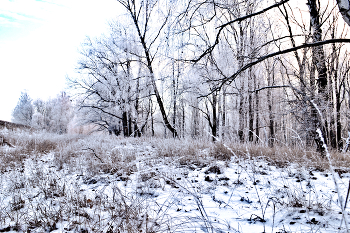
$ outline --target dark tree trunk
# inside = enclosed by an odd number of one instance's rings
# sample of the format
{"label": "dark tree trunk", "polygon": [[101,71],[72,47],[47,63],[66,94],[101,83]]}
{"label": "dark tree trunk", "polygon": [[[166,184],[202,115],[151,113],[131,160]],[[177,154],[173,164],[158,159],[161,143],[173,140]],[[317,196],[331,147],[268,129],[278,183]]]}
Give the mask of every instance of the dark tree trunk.
{"label": "dark tree trunk", "polygon": [[149,64],[148,67],[151,74],[151,78],[152,84],[157,101],[158,105],[160,109],[163,120],[165,125],[171,132],[174,138],[178,136],[176,129],[169,123],[165,109],[162,99],[160,95],[156,84],[154,75],[153,70],[151,64],[151,60],[148,54],[148,50],[146,50],[147,57],[148,63]]}
{"label": "dark tree trunk", "polygon": [[[327,69],[325,60],[325,56],[323,48],[323,46],[316,46],[318,47],[313,47],[313,56],[318,74],[317,84],[319,93],[322,94],[326,101],[328,100],[327,85]],[[318,42],[322,41],[322,32],[320,20],[319,6],[317,4],[318,0],[308,0],[307,4],[308,4],[310,15],[310,24],[313,31],[313,42]]]}
{"label": "dark tree trunk", "polygon": [[[172,63],[172,75],[173,81],[172,79],[173,96],[173,116],[172,123],[174,128],[176,124],[177,107],[176,104],[177,106],[177,84],[176,86],[177,81],[175,77],[175,73],[174,60]],[[174,135],[173,135],[174,137],[176,136]]]}
{"label": "dark tree trunk", "polygon": [[226,123],[226,88],[224,87],[223,91],[223,95],[222,99],[223,97],[222,108],[223,108],[222,113],[222,126],[221,128],[222,136],[223,141],[225,137]]}
{"label": "dark tree trunk", "polygon": [[[248,124],[249,128],[248,137],[249,142],[253,142],[254,141],[254,137],[253,133],[254,129],[254,120],[253,103],[253,93],[249,93],[248,100],[248,116],[249,120]],[[253,74],[252,75],[252,70],[250,67],[248,77],[249,75],[248,86],[249,86],[248,89],[251,90]]]}
{"label": "dark tree trunk", "polygon": [[337,101],[336,110],[336,115],[337,131],[337,136],[336,134],[337,140],[337,146],[338,150],[341,150],[343,147],[343,143],[341,135],[342,127],[341,120],[341,116],[340,112],[341,108],[341,104],[338,102]]}
{"label": "dark tree trunk", "polygon": [[245,118],[244,113],[244,108],[243,104],[244,104],[243,94],[242,92],[240,96],[239,109],[239,128],[238,133],[239,139],[241,143],[244,143],[244,116]]}
{"label": "dark tree trunk", "polygon": [[185,135],[185,108],[184,101],[183,98],[181,104],[182,102],[182,136],[184,139]]}
{"label": "dark tree trunk", "polygon": [[131,136],[132,132],[132,120],[131,113],[129,113],[128,116],[128,136]]}
{"label": "dark tree trunk", "polygon": [[[249,142],[253,142],[254,140],[254,120],[253,101],[253,93],[249,93],[248,102],[249,107],[248,105],[249,111],[248,109],[249,121],[249,129],[248,138]],[[255,43],[255,36],[254,32],[255,28],[254,27],[254,22],[252,18],[251,20],[250,31],[250,43],[251,47],[250,56],[250,62],[252,62],[254,60],[255,56],[255,52],[253,48]],[[253,85],[255,85],[255,76],[252,66],[249,70],[248,79],[249,77],[248,84],[248,89],[251,90]],[[254,84],[253,82],[254,80]]]}
{"label": "dark tree trunk", "polygon": [[[245,95],[244,97],[245,91],[245,84],[244,80],[245,80],[242,76],[241,81],[240,93],[239,110],[239,123],[238,136],[241,143],[244,143],[244,134],[245,120],[244,101]],[[238,48],[239,54],[238,62],[239,64],[239,68],[243,67],[244,61],[244,35],[243,27],[241,23],[239,23],[239,50]]]}
{"label": "dark tree trunk", "polygon": [[[337,58],[336,60],[337,55],[337,51],[335,47],[335,44],[332,44],[332,56],[329,66],[329,77],[330,75],[329,82],[330,89],[329,92],[329,111],[330,109],[329,115],[330,119],[329,132],[329,137],[328,141],[329,141],[332,148],[338,148],[338,134],[337,130],[338,122],[337,117],[338,113],[337,110],[339,97],[338,99],[338,74],[337,70],[338,68],[336,63],[338,63]],[[334,28],[332,31],[332,38],[334,38]],[[334,114],[333,109],[335,109],[336,113],[335,111],[336,116],[334,116]],[[334,87],[333,85],[333,81],[331,80],[334,80]]]}
{"label": "dark tree trunk", "polygon": [[269,147],[273,147],[274,145],[274,137],[275,139],[274,132],[274,121],[272,109],[273,104],[272,99],[271,91],[269,88],[267,91],[268,106],[269,118],[269,136],[268,143]]}
{"label": "dark tree trunk", "polygon": [[341,107],[341,95],[342,83],[339,79],[338,71],[339,67],[339,53],[336,49],[334,43],[333,46],[333,55],[334,57],[332,66],[334,66],[333,69],[333,74],[335,83],[334,88],[335,86],[335,95],[333,104],[335,105],[336,115],[335,124],[336,122],[335,132],[336,130],[335,141],[336,141],[334,146],[340,151],[343,147],[343,142],[341,136],[342,125],[341,122],[341,113],[340,115]]}
{"label": "dark tree trunk", "polygon": [[[138,38],[140,41],[144,54],[146,60],[146,64],[149,72],[151,81],[158,105],[165,125],[171,132],[174,137],[178,136],[176,129],[170,123],[167,116],[162,98],[161,98],[156,82],[152,64],[153,59],[150,53],[150,47],[148,47],[146,40],[147,24],[150,19],[150,11],[153,9],[149,2],[146,2],[144,6],[140,6],[140,9],[145,6],[146,12],[144,16],[145,18],[146,25],[140,25],[141,22],[139,17],[139,13],[140,13],[135,5],[135,1],[128,1],[126,2],[118,0],[126,9],[130,15],[136,28],[138,34]],[[142,30],[146,30],[143,33]]]}
{"label": "dark tree trunk", "polygon": [[215,141],[216,141],[217,133],[217,108],[216,110],[217,106],[217,94],[216,92],[212,94],[212,128],[211,126],[212,132],[212,140]]}
{"label": "dark tree trunk", "polygon": [[[260,117],[259,114],[259,95],[257,91],[255,94],[255,108],[256,114],[255,123],[255,127],[256,143],[260,142],[259,141],[259,139],[260,133],[259,135],[260,130],[259,129],[260,125],[259,118]],[[254,88],[255,90],[259,88],[259,86],[257,82],[256,77],[254,77]]]}
{"label": "dark tree trunk", "polygon": [[155,134],[154,127],[154,123],[153,108],[153,103],[151,98],[149,101],[149,105],[151,117],[151,135],[154,136]]}
{"label": "dark tree trunk", "polygon": [[[270,87],[267,91],[267,96],[269,120],[269,136],[268,143],[269,147],[273,147],[274,145],[275,138],[274,121],[274,116],[272,106],[273,108],[273,98],[272,93]],[[274,63],[270,72],[270,70],[269,69],[268,85],[269,86],[274,86],[275,82],[274,73],[275,75],[274,65]]]}
{"label": "dark tree trunk", "polygon": [[[319,95],[322,97],[321,102],[327,103],[329,98],[327,88],[327,69],[325,60],[325,56],[323,46],[312,47],[312,58],[318,74],[317,85]],[[318,42],[322,41],[322,32],[320,20],[320,15],[318,3],[320,3],[316,0],[308,0],[307,4],[309,8],[310,16],[310,25],[312,29],[313,42]],[[314,125],[315,127],[320,129],[325,142],[327,137],[327,126],[328,124],[326,120],[323,125],[321,118],[322,117],[317,115],[318,112],[315,106],[312,106],[313,110],[312,109],[312,114]],[[315,130],[313,133],[314,134],[315,142],[317,147],[317,151],[324,155],[325,149],[321,140],[321,139]]]}
{"label": "dark tree trunk", "polygon": [[[312,141],[315,140],[315,134],[317,127],[317,123],[318,115],[317,110],[313,107],[315,106],[311,106],[311,113],[310,117],[311,119],[311,123],[309,120],[308,123],[309,125],[306,137],[306,146],[309,147],[312,145]],[[311,98],[313,99],[315,98],[316,90],[316,80],[315,76],[316,71],[314,57],[312,57],[312,60],[310,68],[310,75],[309,73],[310,81],[310,86]],[[316,142],[317,150],[319,150],[318,147],[319,146]]]}
{"label": "dark tree trunk", "polygon": [[122,121],[123,131],[124,137],[128,137],[129,135],[128,125],[127,112],[123,112],[122,117]]}
{"label": "dark tree trunk", "polygon": [[193,122],[192,133],[192,137],[195,138],[199,135],[199,112],[198,108],[199,108],[198,100],[196,97],[195,102],[195,107],[193,109]]}
{"label": "dark tree trunk", "polygon": [[253,129],[254,120],[253,109],[252,104],[253,106],[252,100],[253,102],[252,98],[252,94],[249,94],[249,132],[248,137],[249,135],[249,141],[252,142],[253,142],[254,138],[253,133],[254,127]]}

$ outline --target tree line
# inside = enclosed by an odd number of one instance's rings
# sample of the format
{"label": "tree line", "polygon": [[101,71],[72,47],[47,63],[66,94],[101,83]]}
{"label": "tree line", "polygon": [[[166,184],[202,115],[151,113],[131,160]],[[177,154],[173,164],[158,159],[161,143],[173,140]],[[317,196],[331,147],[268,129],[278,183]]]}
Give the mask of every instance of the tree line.
{"label": "tree line", "polygon": [[72,120],[74,115],[73,108],[71,101],[68,95],[64,92],[63,92],[55,98],[44,101],[40,99],[32,100],[27,92],[23,90],[17,104],[12,113],[12,122],[26,126],[29,126],[35,129],[61,134],[64,134],[68,132],[68,125]]}

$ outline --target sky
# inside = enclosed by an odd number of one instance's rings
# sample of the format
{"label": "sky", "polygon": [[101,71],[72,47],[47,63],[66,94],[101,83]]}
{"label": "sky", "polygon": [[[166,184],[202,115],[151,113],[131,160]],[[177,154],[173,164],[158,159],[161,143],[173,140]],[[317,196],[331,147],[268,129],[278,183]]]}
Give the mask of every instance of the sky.
{"label": "sky", "polygon": [[11,121],[11,114],[17,103],[22,91],[26,91],[32,99],[41,99],[45,100],[55,97],[66,88],[66,77],[77,75],[74,71],[79,57],[79,49],[86,36],[97,37],[108,30],[108,22],[117,16],[119,6],[116,0],[0,0],[0,116],[0,120]]}

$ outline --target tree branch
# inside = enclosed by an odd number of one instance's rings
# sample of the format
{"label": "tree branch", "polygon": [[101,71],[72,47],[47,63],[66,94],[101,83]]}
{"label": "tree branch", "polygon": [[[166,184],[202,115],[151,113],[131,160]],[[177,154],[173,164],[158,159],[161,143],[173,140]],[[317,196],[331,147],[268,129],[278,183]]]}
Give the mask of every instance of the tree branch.
{"label": "tree branch", "polygon": [[214,89],[211,93],[218,90],[219,89],[227,82],[231,82],[237,78],[242,72],[267,59],[270,58],[280,55],[288,53],[304,48],[315,47],[327,44],[336,43],[350,43],[350,39],[329,39],[331,40],[327,40],[313,43],[305,43],[299,46],[298,46],[280,51],[263,56],[256,60],[252,62],[247,64],[241,68],[235,73],[229,77],[222,79],[217,80],[217,81],[221,81],[219,88]]}
{"label": "tree branch", "polygon": [[268,7],[263,9],[263,10],[247,15],[239,18],[237,18],[222,25],[216,28],[222,28],[227,26],[235,22],[240,22],[244,20],[258,15],[267,12],[269,10],[279,6],[283,4],[288,2],[290,0],[284,0]]}
{"label": "tree branch", "polygon": [[262,10],[258,12],[247,15],[228,22],[216,28],[219,28],[219,30],[216,36],[216,38],[214,44],[207,49],[196,59],[190,60],[190,61],[195,63],[199,61],[205,56],[213,51],[216,46],[219,42],[219,38],[222,30],[227,26],[235,22],[240,22],[244,20],[258,15],[268,11],[269,10],[279,6],[289,1],[290,0],[284,0],[282,1],[277,3]]}
{"label": "tree branch", "polygon": [[291,88],[291,86],[289,85],[281,85],[279,86],[268,86],[264,87],[251,91],[248,92],[251,93],[255,93],[253,92],[258,93],[258,92],[263,90],[265,89],[269,89],[280,88],[284,88],[288,87]]}

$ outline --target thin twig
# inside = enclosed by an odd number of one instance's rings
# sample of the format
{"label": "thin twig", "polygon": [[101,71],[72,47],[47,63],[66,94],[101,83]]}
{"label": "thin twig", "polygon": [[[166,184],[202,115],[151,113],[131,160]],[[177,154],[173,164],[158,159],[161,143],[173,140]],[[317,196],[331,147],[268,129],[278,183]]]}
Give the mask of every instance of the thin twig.
{"label": "thin twig", "polygon": [[348,191],[347,189],[347,194],[345,202],[344,209],[346,209],[348,199],[350,190],[350,181],[349,179]]}
{"label": "thin twig", "polygon": [[95,157],[99,159],[101,163],[104,163],[102,159],[100,157],[99,158],[95,152],[95,150],[91,148],[86,148],[88,149],[82,149],[85,150],[91,150],[93,153]]}

